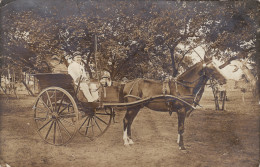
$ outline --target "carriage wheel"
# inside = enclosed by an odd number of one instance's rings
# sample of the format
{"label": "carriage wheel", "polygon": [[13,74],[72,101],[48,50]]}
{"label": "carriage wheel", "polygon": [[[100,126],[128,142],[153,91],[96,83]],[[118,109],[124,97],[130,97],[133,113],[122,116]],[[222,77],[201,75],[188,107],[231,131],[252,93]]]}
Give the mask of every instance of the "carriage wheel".
{"label": "carriage wheel", "polygon": [[78,128],[79,112],[76,103],[71,95],[65,90],[61,88],[57,87],[49,87],[42,91],[39,95],[34,106],[34,120],[36,125],[37,131],[41,138],[46,142],[50,144],[57,145],[62,145],[67,143],[73,138],[76,133]]}
{"label": "carriage wheel", "polygon": [[80,134],[93,140],[98,137],[104,134],[108,128],[110,126],[113,115],[113,112],[111,108],[103,108],[101,109],[96,109],[90,110],[86,112],[86,117],[85,117],[79,121],[79,132]]}

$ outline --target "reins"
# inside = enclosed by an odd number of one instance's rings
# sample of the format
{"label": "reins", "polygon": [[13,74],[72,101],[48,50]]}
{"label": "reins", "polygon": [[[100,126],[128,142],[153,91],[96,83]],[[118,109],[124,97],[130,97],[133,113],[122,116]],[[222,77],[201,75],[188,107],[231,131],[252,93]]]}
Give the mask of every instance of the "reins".
{"label": "reins", "polygon": [[208,79],[208,76],[204,74],[202,75],[193,81],[183,81],[183,82],[176,80],[178,79],[171,80],[174,82],[183,86],[191,88],[196,88],[193,86],[188,86],[188,84],[192,84],[196,82],[202,78],[203,77],[207,77]]}

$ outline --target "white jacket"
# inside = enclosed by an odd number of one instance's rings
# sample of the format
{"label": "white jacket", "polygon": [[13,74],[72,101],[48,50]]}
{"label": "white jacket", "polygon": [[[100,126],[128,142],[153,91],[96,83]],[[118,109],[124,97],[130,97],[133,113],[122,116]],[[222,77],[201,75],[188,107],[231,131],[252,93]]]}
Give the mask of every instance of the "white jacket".
{"label": "white jacket", "polygon": [[70,74],[74,81],[75,83],[77,79],[81,77],[79,76],[82,76],[81,79],[88,80],[89,80],[89,76],[87,72],[86,74],[86,72],[83,65],[79,64],[76,62],[72,62],[68,67],[68,74]]}

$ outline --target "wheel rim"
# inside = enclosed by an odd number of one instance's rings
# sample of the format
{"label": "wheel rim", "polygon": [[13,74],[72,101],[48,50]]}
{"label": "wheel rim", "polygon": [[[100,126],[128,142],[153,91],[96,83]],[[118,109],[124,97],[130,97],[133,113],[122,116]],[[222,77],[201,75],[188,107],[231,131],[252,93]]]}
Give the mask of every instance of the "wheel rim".
{"label": "wheel rim", "polygon": [[102,135],[103,135],[110,125],[111,124],[112,116],[112,109],[110,108],[106,108],[104,109],[98,109],[86,112],[86,117],[85,117],[79,121],[79,130],[78,130],[80,134],[93,140]]}
{"label": "wheel rim", "polygon": [[50,144],[57,145],[62,145],[67,143],[73,138],[77,131],[78,117],[78,109],[76,104],[73,98],[68,92],[61,88],[47,88],[39,95],[37,100],[34,106],[34,120],[37,128],[37,132],[44,141]]}

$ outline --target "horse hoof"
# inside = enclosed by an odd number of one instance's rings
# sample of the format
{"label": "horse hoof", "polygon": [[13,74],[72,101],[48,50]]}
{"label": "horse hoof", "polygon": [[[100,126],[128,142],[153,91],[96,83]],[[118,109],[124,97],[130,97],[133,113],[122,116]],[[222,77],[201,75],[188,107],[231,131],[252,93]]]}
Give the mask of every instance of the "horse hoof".
{"label": "horse hoof", "polygon": [[189,152],[186,150],[180,150],[183,154],[187,154]]}
{"label": "horse hoof", "polygon": [[179,150],[183,150],[182,151],[187,149],[183,146],[179,146]]}
{"label": "horse hoof", "polygon": [[128,142],[129,142],[129,145],[133,145],[134,143],[130,138]]}
{"label": "horse hoof", "polygon": [[130,147],[130,144],[129,143],[125,143],[124,146],[126,147]]}

